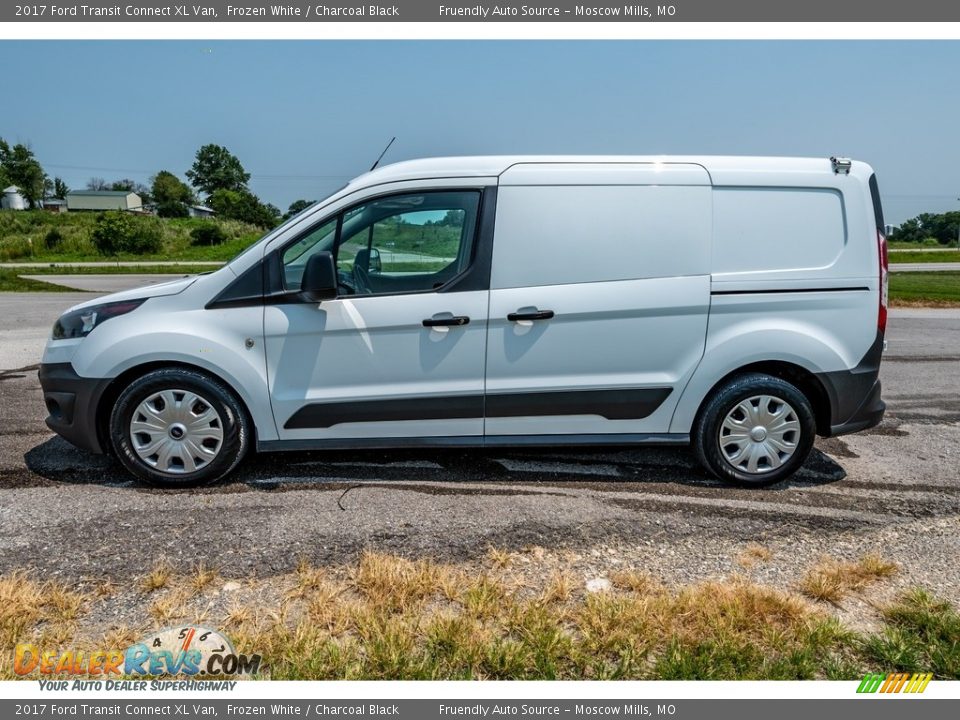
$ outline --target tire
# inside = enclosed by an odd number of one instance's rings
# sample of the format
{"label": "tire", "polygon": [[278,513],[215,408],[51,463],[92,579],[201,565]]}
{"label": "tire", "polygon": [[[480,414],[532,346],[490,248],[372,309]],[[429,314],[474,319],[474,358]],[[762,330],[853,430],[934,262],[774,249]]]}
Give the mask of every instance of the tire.
{"label": "tire", "polygon": [[735,377],[714,391],[701,408],[693,427],[693,444],[698,460],[708,472],[720,479],[736,485],[756,487],[772,485],[789,477],[805,462],[813,445],[816,429],[814,414],[809,400],[798,388],[783,379],[759,373],[751,373]]}
{"label": "tire", "polygon": [[212,483],[227,476],[243,458],[250,446],[251,424],[241,403],[225,384],[198,371],[186,368],[173,367],[155,370],[136,379],[120,393],[110,415],[109,434],[114,454],[127,470],[148,483],[163,487],[188,487]]}

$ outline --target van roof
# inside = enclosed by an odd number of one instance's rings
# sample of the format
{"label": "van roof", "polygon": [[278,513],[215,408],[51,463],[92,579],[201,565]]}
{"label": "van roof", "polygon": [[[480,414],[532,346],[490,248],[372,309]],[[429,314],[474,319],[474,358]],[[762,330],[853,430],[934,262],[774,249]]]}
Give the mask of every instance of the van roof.
{"label": "van roof", "polygon": [[734,174],[739,175],[745,172],[770,173],[834,174],[830,158],[767,157],[751,156],[596,155],[511,155],[498,156],[433,157],[399,162],[380,167],[358,177],[349,184],[354,187],[409,180],[443,177],[494,177],[500,175],[513,165],[527,163],[683,163],[700,165],[716,180],[717,175]]}

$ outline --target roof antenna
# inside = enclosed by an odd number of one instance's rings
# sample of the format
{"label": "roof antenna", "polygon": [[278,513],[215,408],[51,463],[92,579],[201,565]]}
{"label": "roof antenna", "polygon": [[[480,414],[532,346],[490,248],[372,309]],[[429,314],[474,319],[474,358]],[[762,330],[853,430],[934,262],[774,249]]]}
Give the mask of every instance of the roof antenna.
{"label": "roof antenna", "polygon": [[384,156],[396,139],[395,135],[389,142],[375,162],[371,167],[369,171],[373,171],[377,167]]}

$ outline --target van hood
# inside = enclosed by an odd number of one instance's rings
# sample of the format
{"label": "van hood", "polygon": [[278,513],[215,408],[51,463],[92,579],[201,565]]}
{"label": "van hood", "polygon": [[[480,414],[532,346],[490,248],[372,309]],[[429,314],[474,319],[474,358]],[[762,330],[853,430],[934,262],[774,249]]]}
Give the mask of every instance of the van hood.
{"label": "van hood", "polygon": [[81,308],[113,302],[136,299],[141,299],[173,295],[178,294],[197,281],[198,276],[193,275],[169,281],[126,290],[111,294],[100,296],[72,307],[70,311]]}

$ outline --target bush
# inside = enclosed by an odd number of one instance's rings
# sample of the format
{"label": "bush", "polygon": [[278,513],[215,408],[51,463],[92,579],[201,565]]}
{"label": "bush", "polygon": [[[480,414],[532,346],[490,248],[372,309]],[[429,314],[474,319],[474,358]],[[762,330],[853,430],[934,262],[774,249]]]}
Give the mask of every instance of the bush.
{"label": "bush", "polygon": [[157,215],[162,218],[184,218],[189,217],[189,211],[187,205],[182,202],[173,201],[160,203],[157,207]]}
{"label": "bush", "polygon": [[191,231],[192,244],[195,245],[209,246],[220,245],[228,240],[228,236],[220,226],[213,223],[207,223],[197,227]]}
{"label": "bush", "polygon": [[136,219],[124,212],[108,212],[99,217],[91,237],[93,244],[99,253],[105,255],[116,255],[121,253],[142,254],[156,253],[161,250],[163,233],[161,224],[156,219]]}
{"label": "bush", "polygon": [[156,218],[135,218],[134,226],[135,230],[124,251],[139,255],[144,254],[155,254],[161,252],[163,245],[163,222]]}
{"label": "bush", "polygon": [[922,241],[921,245],[928,247],[939,247],[940,243],[937,239],[932,237],[928,237]]}
{"label": "bush", "polygon": [[63,235],[55,228],[50,229],[44,237],[44,244],[47,249],[52,251],[57,249],[63,243]]}

